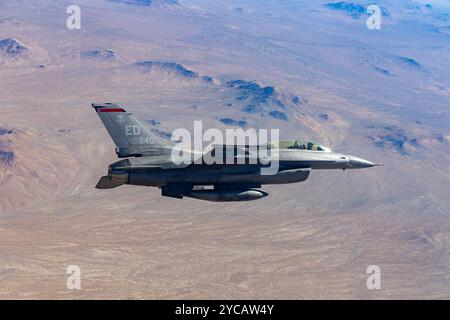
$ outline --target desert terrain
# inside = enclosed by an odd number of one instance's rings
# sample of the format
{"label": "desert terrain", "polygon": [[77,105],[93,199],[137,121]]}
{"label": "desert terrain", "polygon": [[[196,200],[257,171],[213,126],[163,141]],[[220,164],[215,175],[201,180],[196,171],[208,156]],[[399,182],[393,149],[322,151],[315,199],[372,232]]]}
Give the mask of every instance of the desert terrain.
{"label": "desert terrain", "polygon": [[[249,299],[253,298],[276,299],[450,299],[450,7],[439,1],[377,1],[383,10],[381,30],[366,28],[366,2],[301,1],[97,0],[77,0],[81,10],[81,29],[69,30],[66,26],[68,1],[0,0],[0,299]],[[115,159],[114,145],[91,106],[91,102],[116,102],[145,121],[154,132],[168,139],[175,128],[192,128],[194,120],[202,120],[204,127],[229,128],[280,128],[281,138],[315,140],[337,151],[362,157],[384,165],[361,171],[314,171],[304,183],[263,187],[271,195],[255,202],[213,203],[185,198],[181,200],[161,197],[159,189],[125,186],[112,190],[98,190],[93,187]],[[381,267],[381,290],[369,290],[366,285],[368,265]],[[68,290],[66,268],[77,264],[81,270],[81,290]]]}

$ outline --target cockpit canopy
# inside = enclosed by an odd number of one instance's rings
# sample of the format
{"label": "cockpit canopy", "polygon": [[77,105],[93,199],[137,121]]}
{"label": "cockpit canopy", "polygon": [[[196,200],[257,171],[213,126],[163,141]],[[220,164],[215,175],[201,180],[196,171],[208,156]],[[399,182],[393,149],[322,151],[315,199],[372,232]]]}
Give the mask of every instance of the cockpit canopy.
{"label": "cockpit canopy", "polygon": [[294,140],[282,140],[277,144],[272,144],[271,147],[274,148],[278,147],[280,149],[289,149],[304,150],[317,151],[330,152],[331,150],[318,143],[310,141]]}

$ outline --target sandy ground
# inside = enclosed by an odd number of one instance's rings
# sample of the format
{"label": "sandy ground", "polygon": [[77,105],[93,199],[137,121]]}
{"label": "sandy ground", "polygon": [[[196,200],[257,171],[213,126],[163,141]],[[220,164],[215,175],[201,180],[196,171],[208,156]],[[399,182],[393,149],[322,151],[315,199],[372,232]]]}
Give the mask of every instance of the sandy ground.
{"label": "sandy ground", "polygon": [[[404,42],[413,35],[393,16],[385,34],[369,40],[356,20],[304,2],[305,9],[291,5],[260,6],[250,1],[241,11],[215,0],[204,4],[186,0],[177,6],[136,7],[97,1],[81,1],[84,23],[80,32],[65,29],[65,2],[3,1],[0,16],[0,39],[14,38],[28,48],[24,56],[12,57],[0,52],[0,128],[6,129],[0,136],[0,151],[14,154],[10,163],[0,156],[0,299],[42,299],[269,298],[359,298],[376,299],[399,298],[450,298],[450,223],[449,110],[449,46],[441,34],[416,33],[417,45],[405,53]],[[164,133],[201,119],[206,126],[226,127],[218,120],[223,117],[247,121],[249,126],[282,128],[282,137],[315,139],[341,152],[362,156],[385,166],[359,172],[313,172],[305,183],[263,188],[271,195],[255,202],[229,204],[162,198],[158,189],[127,186],[105,191],[93,189],[99,177],[106,173],[107,165],[115,160],[114,146],[89,103],[106,101],[118,102],[144,120],[154,119],[162,123],[156,128]],[[229,79],[255,80],[262,86],[274,86],[289,121],[274,120],[266,113],[275,107],[272,101],[264,105],[263,114],[241,112],[248,102],[238,99],[242,93],[225,86]],[[176,62],[197,73],[215,78],[212,84],[165,70],[147,72],[132,65],[144,60]],[[67,290],[67,266],[78,265],[81,269],[81,290]],[[381,290],[368,290],[366,268],[371,265],[381,267]],[[414,56],[423,68],[406,66],[398,56]],[[114,59],[83,53],[107,49],[115,51]],[[374,68],[383,66],[394,75],[388,77]],[[300,105],[290,101],[294,95],[302,98]],[[315,15],[315,19],[306,19],[305,12]],[[371,48],[373,40],[383,45]]]}
{"label": "sandy ground", "polygon": [[[94,210],[80,208],[71,210],[71,215],[52,209],[45,213],[25,214],[21,218],[9,217],[2,219],[1,240],[2,269],[1,274],[1,298],[97,298],[127,299],[156,298],[288,298],[368,298],[448,298],[448,266],[450,257],[446,248],[449,241],[448,218],[414,217],[406,220],[395,215],[378,214],[307,212],[300,208],[272,208],[269,201],[261,200],[258,210],[248,205],[220,205],[212,212],[209,206],[186,200],[175,202],[149,195],[153,199],[147,208],[141,208],[132,213],[104,202]],[[382,290],[368,290],[366,286],[366,267],[376,264],[381,268]],[[81,290],[67,290],[66,267],[77,264],[81,269]]]}

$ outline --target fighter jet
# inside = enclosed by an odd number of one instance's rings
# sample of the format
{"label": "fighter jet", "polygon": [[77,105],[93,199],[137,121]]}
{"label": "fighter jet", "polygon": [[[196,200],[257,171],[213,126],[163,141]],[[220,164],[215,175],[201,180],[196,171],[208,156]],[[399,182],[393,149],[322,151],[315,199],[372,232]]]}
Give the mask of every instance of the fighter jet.
{"label": "fighter jet", "polygon": [[[334,152],[320,144],[308,141],[292,140],[286,140],[257,147],[270,149],[277,152],[278,169],[276,173],[271,175],[263,174],[261,169],[268,166],[267,162],[254,162],[248,161],[243,164],[226,162],[222,163],[207,164],[203,161],[194,161],[190,163],[173,162],[172,153],[175,147],[173,141],[168,141],[160,137],[135,117],[117,104],[109,103],[100,104],[94,103],[92,105],[109,133],[116,146],[116,153],[119,158],[125,158],[109,165],[108,174],[100,178],[95,188],[102,189],[109,189],[118,187],[122,185],[150,186],[160,188],[162,196],[181,199],[185,197],[217,202],[228,201],[247,201],[265,198],[268,194],[260,189],[262,185],[292,183],[305,181],[312,170],[321,169],[358,169],[376,166],[374,163],[357,157]],[[218,150],[220,146],[208,151],[210,155]],[[232,157],[239,155],[234,146]],[[194,158],[203,157],[206,153],[199,155],[193,155]],[[221,145],[222,151],[228,149]],[[245,149],[249,146],[241,146]]]}

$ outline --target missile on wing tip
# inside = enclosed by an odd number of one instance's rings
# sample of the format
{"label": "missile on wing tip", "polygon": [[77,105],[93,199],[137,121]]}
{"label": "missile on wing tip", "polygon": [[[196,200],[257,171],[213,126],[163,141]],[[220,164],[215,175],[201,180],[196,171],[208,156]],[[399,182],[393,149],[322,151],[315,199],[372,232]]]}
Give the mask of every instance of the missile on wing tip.
{"label": "missile on wing tip", "polygon": [[260,199],[266,197],[268,194],[265,192],[259,190],[249,189],[244,190],[194,190],[189,194],[184,196],[197,199],[216,202],[241,201],[250,201]]}

